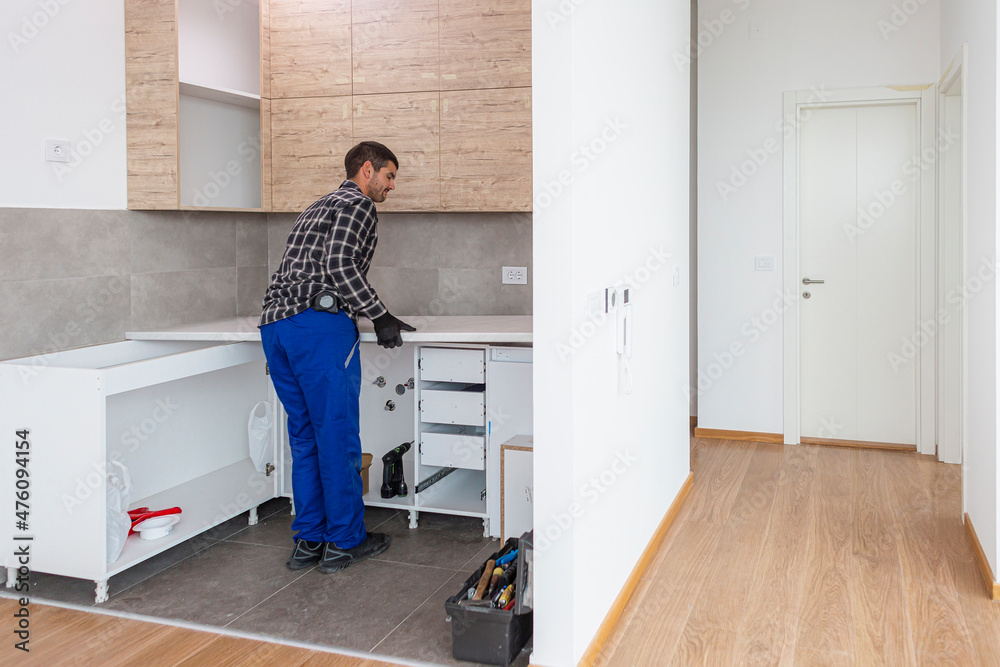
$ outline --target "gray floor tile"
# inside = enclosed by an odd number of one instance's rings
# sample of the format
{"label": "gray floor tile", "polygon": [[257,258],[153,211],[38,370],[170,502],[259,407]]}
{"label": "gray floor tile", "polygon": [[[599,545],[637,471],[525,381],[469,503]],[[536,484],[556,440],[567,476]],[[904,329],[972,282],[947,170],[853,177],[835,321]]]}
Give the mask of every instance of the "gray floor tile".
{"label": "gray floor tile", "polygon": [[459,569],[464,572],[469,576],[488,560],[490,556],[499,551],[501,547],[500,539],[493,539],[484,546],[478,553],[473,556]]}
{"label": "gray floor tile", "polygon": [[[227,537],[228,541],[272,546],[291,549],[294,543],[294,532],[291,528],[293,518],[286,500],[286,507],[279,509],[264,519],[262,513],[258,525],[245,527]],[[364,520],[367,529],[372,531],[396,515],[399,511],[382,508],[366,507]]]}
{"label": "gray floor tile", "polygon": [[454,573],[437,569],[369,560],[332,574],[321,574],[314,569],[272,597],[229,624],[228,628],[284,638],[355,650],[370,650],[445,582]]}
{"label": "gray floor tile", "polygon": [[400,510],[395,510],[387,508],[369,507],[366,506],[365,515],[365,522],[367,530],[384,532],[385,531],[381,528],[385,522],[401,514]]}
{"label": "gray floor tile", "polygon": [[275,547],[279,547],[290,551],[294,545],[293,533],[290,527],[293,518],[288,507],[265,518],[259,518],[259,523],[254,526],[247,526],[227,537],[226,541]]}
{"label": "gray floor tile", "polygon": [[[447,617],[444,606],[446,600],[460,590],[469,574],[456,573],[440,588],[374,649],[376,654],[420,660],[442,665],[466,667],[477,663],[454,660],[452,650],[452,626]],[[530,651],[524,649],[512,664],[518,667],[527,666]]]}
{"label": "gray floor tile", "polygon": [[485,546],[492,540],[482,537],[482,520],[474,518],[427,513],[420,514],[418,529],[409,529],[407,513],[401,512],[380,526],[378,531],[390,534],[394,541],[388,550],[376,558],[381,560],[443,568],[453,571],[459,570]]}
{"label": "gray floor tile", "polygon": [[[218,541],[195,537],[138,564],[109,579],[109,592],[113,596],[177,564],[216,543]],[[31,572],[31,594],[33,598],[93,606],[95,597],[95,583],[91,581],[36,572]],[[139,539],[134,536],[129,539]]]}
{"label": "gray floor tile", "polygon": [[178,619],[211,625],[224,625],[261,602],[304,574],[290,571],[283,565],[288,556],[286,549],[226,542],[219,542],[170,568],[114,596],[107,604],[107,608],[165,618]]}

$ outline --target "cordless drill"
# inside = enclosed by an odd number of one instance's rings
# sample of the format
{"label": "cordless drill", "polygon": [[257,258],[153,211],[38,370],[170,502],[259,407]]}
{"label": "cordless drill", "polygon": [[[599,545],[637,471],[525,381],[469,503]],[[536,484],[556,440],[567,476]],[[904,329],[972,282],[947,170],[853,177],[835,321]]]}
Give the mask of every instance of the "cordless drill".
{"label": "cordless drill", "polygon": [[403,456],[410,448],[412,443],[404,443],[387,452],[382,458],[383,466],[383,483],[381,487],[381,497],[386,499],[398,496],[405,497],[409,493],[404,479],[403,462]]}

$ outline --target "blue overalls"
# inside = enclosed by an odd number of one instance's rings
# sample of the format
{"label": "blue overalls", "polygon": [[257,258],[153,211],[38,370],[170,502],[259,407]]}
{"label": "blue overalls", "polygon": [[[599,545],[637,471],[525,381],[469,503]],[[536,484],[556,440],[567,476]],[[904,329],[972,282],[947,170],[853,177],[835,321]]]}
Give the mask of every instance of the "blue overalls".
{"label": "blue overalls", "polygon": [[362,454],[359,431],[359,404],[361,374],[358,330],[354,321],[343,312],[333,313],[310,309],[259,328],[272,382],[288,416],[289,441],[293,460],[292,479],[296,517],[292,524],[297,539],[334,543],[338,549],[351,549],[366,539],[362,480],[360,476]]}

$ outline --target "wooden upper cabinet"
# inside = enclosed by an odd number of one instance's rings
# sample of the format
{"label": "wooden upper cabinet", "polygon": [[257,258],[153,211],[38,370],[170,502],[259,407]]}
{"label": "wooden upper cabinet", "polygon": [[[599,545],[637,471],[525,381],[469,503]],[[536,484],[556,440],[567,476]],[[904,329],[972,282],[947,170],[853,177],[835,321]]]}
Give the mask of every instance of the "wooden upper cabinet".
{"label": "wooden upper cabinet", "polygon": [[531,0],[440,0],[440,50],[441,90],[523,87],[531,87]]}
{"label": "wooden upper cabinet", "polygon": [[127,168],[128,204],[129,209],[178,209],[179,203],[178,116],[177,20],[174,3],[160,0],[125,0]]}
{"label": "wooden upper cabinet", "polygon": [[380,211],[420,211],[441,210],[440,169],[439,92],[354,96],[354,142],[373,140],[387,145],[400,161],[395,190],[389,194],[385,202],[377,206]]}
{"label": "wooden upper cabinet", "polygon": [[360,94],[439,91],[439,69],[438,0],[353,0],[353,93]]}
{"label": "wooden upper cabinet", "polygon": [[343,97],[296,99],[271,99],[271,194],[273,211],[300,212],[321,197],[336,189],[345,178],[344,157],[353,144],[352,127],[352,97]]}
{"label": "wooden upper cabinet", "polygon": [[531,88],[512,88],[508,89],[453,91],[441,93],[441,186],[442,210],[483,211],[531,211],[532,201]]}
{"label": "wooden upper cabinet", "polygon": [[271,86],[271,98],[322,97],[348,95],[352,94],[351,69],[352,52],[351,27],[351,0],[271,0],[269,6],[269,26]]}

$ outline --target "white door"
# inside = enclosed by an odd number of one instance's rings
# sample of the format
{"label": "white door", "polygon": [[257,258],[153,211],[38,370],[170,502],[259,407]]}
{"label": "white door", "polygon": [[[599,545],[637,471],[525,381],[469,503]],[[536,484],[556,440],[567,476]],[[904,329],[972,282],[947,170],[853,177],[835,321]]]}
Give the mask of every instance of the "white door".
{"label": "white door", "polygon": [[[799,253],[798,300],[800,331],[800,426],[802,439],[827,439],[915,446],[917,425],[917,374],[919,349],[906,343],[914,340],[918,310],[917,215],[919,184],[916,164],[918,116],[915,102],[809,109],[799,126]],[[804,279],[823,282],[803,284]]]}

